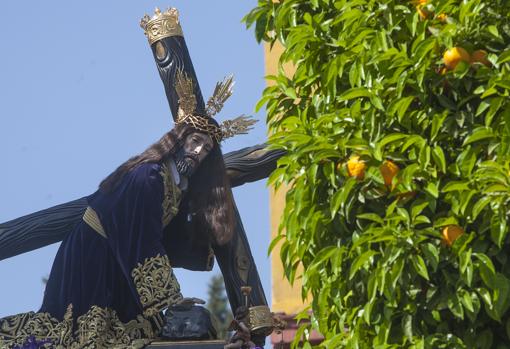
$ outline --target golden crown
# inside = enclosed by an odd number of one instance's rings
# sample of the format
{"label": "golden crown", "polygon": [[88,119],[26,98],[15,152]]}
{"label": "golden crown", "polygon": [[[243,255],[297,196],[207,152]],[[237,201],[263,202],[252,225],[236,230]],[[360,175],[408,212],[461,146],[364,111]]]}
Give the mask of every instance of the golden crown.
{"label": "golden crown", "polygon": [[217,83],[212,97],[208,100],[206,110],[206,116],[196,114],[196,98],[194,94],[193,84],[193,80],[180,70],[177,69],[175,85],[179,106],[177,119],[175,124],[187,124],[200,131],[209,134],[218,143],[225,139],[240,134],[245,134],[252,129],[252,127],[257,121],[250,117],[243,115],[231,120],[226,120],[219,127],[209,121],[214,115],[221,111],[226,100],[232,95],[234,82],[232,76],[227,77],[221,82]]}
{"label": "golden crown", "polygon": [[151,17],[146,13],[142,19],[141,18],[140,25],[148,39],[150,46],[157,41],[167,37],[176,36],[184,36],[179,21],[179,17],[178,10],[174,8],[170,8],[163,12],[158,8],[156,8],[153,16]]}

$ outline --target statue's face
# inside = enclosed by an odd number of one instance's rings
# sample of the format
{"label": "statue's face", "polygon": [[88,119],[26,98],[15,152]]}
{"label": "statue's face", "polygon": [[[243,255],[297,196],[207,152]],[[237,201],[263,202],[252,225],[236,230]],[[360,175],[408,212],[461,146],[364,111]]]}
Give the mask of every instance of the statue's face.
{"label": "statue's face", "polygon": [[180,151],[176,155],[176,165],[180,174],[188,177],[193,174],[212,149],[214,145],[212,138],[207,134],[199,132],[193,132],[187,136]]}

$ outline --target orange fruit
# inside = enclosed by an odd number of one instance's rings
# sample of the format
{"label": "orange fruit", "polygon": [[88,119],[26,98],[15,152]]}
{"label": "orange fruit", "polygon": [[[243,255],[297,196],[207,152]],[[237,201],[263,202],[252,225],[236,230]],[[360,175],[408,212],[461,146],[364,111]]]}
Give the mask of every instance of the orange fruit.
{"label": "orange fruit", "polygon": [[447,244],[448,246],[452,246],[455,240],[464,233],[464,229],[461,227],[457,225],[450,225],[445,227],[444,227],[442,231],[443,238],[443,242]]}
{"label": "orange fruit", "polygon": [[387,186],[391,186],[392,184],[393,179],[400,169],[399,168],[395,163],[389,160],[387,160],[383,162],[384,163],[380,166],[380,170],[383,177],[384,181]]}
{"label": "orange fruit", "polygon": [[347,165],[347,169],[349,176],[354,177],[358,179],[363,179],[365,174],[366,166],[365,162],[362,160],[360,160],[359,156],[353,156],[348,160]]}
{"label": "orange fruit", "polygon": [[445,64],[448,69],[453,69],[457,66],[460,61],[470,62],[471,58],[469,54],[466,50],[461,47],[455,47],[448,49],[443,55],[443,60]]}
{"label": "orange fruit", "polygon": [[473,52],[471,56],[471,64],[478,63],[480,63],[486,66],[491,66],[491,62],[487,59],[488,53],[484,50],[477,50]]}

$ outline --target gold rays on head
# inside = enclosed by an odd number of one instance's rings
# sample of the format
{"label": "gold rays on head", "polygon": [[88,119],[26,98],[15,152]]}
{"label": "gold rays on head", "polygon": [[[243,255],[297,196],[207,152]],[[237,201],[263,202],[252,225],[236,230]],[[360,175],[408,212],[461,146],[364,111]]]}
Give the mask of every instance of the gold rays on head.
{"label": "gold rays on head", "polygon": [[234,82],[232,75],[228,76],[221,82],[217,83],[212,97],[210,97],[207,103],[205,116],[199,115],[196,112],[197,101],[194,92],[193,80],[186,75],[183,71],[177,70],[176,74],[175,85],[177,95],[179,108],[176,124],[180,124],[184,123],[190,125],[197,130],[208,134],[219,143],[223,140],[239,134],[245,134],[253,128],[252,126],[258,121],[249,116],[242,115],[234,119],[224,121],[219,127],[208,121],[215,115],[220,112],[223,107],[226,100],[232,95]]}
{"label": "gold rays on head", "polygon": [[215,115],[220,112],[223,107],[225,102],[233,93],[233,85],[234,87],[233,75],[224,78],[223,82],[217,82],[217,83],[212,96],[208,100],[206,108],[206,112],[209,117],[213,117]]}
{"label": "gold rays on head", "polygon": [[176,74],[175,85],[176,92],[178,96],[179,114],[178,120],[183,116],[191,114],[195,112],[197,103],[194,93],[193,80],[180,70],[177,70]]}

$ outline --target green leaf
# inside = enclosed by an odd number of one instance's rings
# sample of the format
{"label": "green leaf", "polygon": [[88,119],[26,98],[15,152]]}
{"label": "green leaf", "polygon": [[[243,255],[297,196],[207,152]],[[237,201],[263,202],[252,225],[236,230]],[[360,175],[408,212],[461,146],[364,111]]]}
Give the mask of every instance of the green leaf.
{"label": "green leaf", "polygon": [[329,246],[325,248],[324,248],[316,255],[311,264],[314,265],[324,265],[333,255],[339,251],[339,249],[335,246]]}
{"label": "green leaf", "polygon": [[510,80],[505,80],[502,79],[500,80],[495,81],[495,82],[496,85],[503,88],[507,90],[510,90]]}
{"label": "green leaf", "polygon": [[364,214],[359,214],[356,216],[360,219],[369,220],[380,224],[383,225],[384,223],[383,219],[378,215],[374,213],[366,213]]}
{"label": "green leaf", "polygon": [[498,273],[495,278],[495,286],[496,301],[494,304],[494,309],[500,319],[506,313],[510,304],[510,280],[502,274]]}
{"label": "green leaf", "polygon": [[448,183],[443,187],[442,192],[447,193],[445,192],[458,191],[470,190],[469,184],[469,182],[463,181],[452,181]]}
{"label": "green leaf", "polygon": [[404,116],[408,109],[410,105],[415,98],[414,96],[409,96],[400,99],[393,103],[388,110],[388,115],[393,115],[397,114],[398,119],[401,120]]}
{"label": "green leaf", "polygon": [[285,94],[291,98],[293,99],[297,99],[297,96],[295,92],[295,89],[291,87],[289,87],[285,89]]}
{"label": "green leaf", "polygon": [[402,139],[406,137],[407,137],[407,135],[399,133],[392,133],[387,135],[381,140],[379,142],[377,145],[380,149],[383,149],[386,145],[391,143]]}
{"label": "green leaf", "polygon": [[406,141],[401,148],[403,152],[407,150],[408,148],[414,144],[419,143],[418,147],[419,146],[424,144],[424,140],[421,136],[417,135],[410,135],[412,136],[408,136]]}
{"label": "green leaf", "polygon": [[285,236],[283,234],[279,234],[272,240],[268,248],[268,256],[272,253],[275,247]]}
{"label": "green leaf", "polygon": [[346,100],[363,97],[369,97],[372,95],[371,94],[367,89],[362,87],[357,87],[359,88],[352,88],[346,91],[342,94],[338,98],[343,101]]}
{"label": "green leaf", "polygon": [[481,103],[479,105],[475,114],[475,116],[479,116],[480,115],[486,110],[490,107],[490,103],[489,102],[484,100],[485,101],[481,101]]}
{"label": "green leaf", "polygon": [[510,62],[510,50],[507,50],[505,51],[499,55],[497,63],[500,64],[508,62]]}
{"label": "green leaf", "polygon": [[463,319],[464,317],[464,313],[463,308],[457,293],[450,293],[448,299],[448,307],[454,316],[458,318]]}
{"label": "green leaf", "polygon": [[413,319],[411,315],[409,314],[405,314],[402,319],[402,324],[403,330],[405,335],[409,341],[412,341],[413,337],[413,330],[412,321]]}
{"label": "green leaf", "polygon": [[421,249],[425,256],[429,264],[431,265],[434,272],[436,271],[439,263],[439,251],[437,247],[430,243],[426,243],[421,245]]}
{"label": "green leaf", "polygon": [[496,26],[494,25],[490,25],[488,26],[487,27],[487,31],[492,35],[497,38],[500,38],[499,32]]}
{"label": "green leaf", "polygon": [[[488,112],[486,113],[485,118],[485,124],[488,128],[491,125],[493,118],[504,103],[505,99],[501,97],[496,97],[498,98],[492,98],[490,102],[490,108]],[[508,81],[508,85],[507,89],[510,89],[510,81]],[[497,81],[496,84],[498,84]]]}
{"label": "green leaf", "polygon": [[481,278],[486,286],[494,290],[496,286],[495,281],[495,271],[494,266],[492,262],[489,257],[482,253],[472,253],[480,262],[479,267],[479,271]]}
{"label": "green leaf", "polygon": [[491,202],[492,198],[488,196],[485,196],[477,200],[473,207],[472,211],[472,215],[471,219],[474,221],[478,216],[483,209]]}
{"label": "green leaf", "polygon": [[466,251],[464,251],[459,255],[460,261],[459,269],[461,273],[464,273],[466,270],[471,260],[472,251],[471,248]]}
{"label": "green leaf", "polygon": [[350,281],[359,270],[361,268],[374,256],[378,254],[378,252],[371,250],[369,250],[360,255],[354,260],[352,265],[350,269],[349,279]]}
{"label": "green leaf", "polygon": [[491,259],[485,254],[483,253],[473,253],[474,258],[475,257],[494,274],[495,274],[495,269]]}
{"label": "green leaf", "polygon": [[428,206],[428,202],[424,201],[426,202],[418,203],[420,202],[415,202],[412,204],[411,213],[411,218],[414,220],[417,216],[421,214],[424,209]]}
{"label": "green leaf", "polygon": [[495,137],[495,136],[491,128],[487,127],[479,127],[475,129],[474,129],[472,134],[468,136],[465,140],[463,144],[463,146],[482,140],[493,138]]}
{"label": "green leaf", "polygon": [[339,209],[344,207],[346,203],[348,197],[350,193],[355,186],[357,182],[356,178],[351,177],[345,182],[343,187],[334,194],[331,203],[331,215],[332,219],[335,216]]}
{"label": "green leaf", "polygon": [[426,184],[425,191],[435,198],[437,198],[439,197],[439,193],[437,183],[430,182]]}
{"label": "green leaf", "polygon": [[493,215],[491,218],[490,227],[491,235],[491,239],[497,246],[501,248],[508,231],[506,221],[507,217],[501,217],[498,215]]}
{"label": "green leaf", "polygon": [[461,301],[465,308],[467,310],[470,312],[474,312],[474,308],[472,298],[471,300],[471,296],[468,292],[464,291],[463,293],[462,291],[462,296]]}
{"label": "green leaf", "polygon": [[429,280],[429,277],[426,265],[422,257],[418,255],[412,255],[411,258],[412,264],[415,269],[419,275],[420,275],[427,280]]}
{"label": "green leaf", "polygon": [[432,151],[432,156],[434,160],[434,161],[439,168],[439,169],[442,173],[446,173],[446,162],[444,153],[441,147],[439,146],[435,146]]}
{"label": "green leaf", "polygon": [[382,102],[381,98],[374,94],[373,93],[370,97],[370,100],[373,106],[382,111],[384,111],[385,110]]}
{"label": "green leaf", "polygon": [[451,225],[458,225],[458,221],[457,220],[455,217],[446,217],[444,218],[440,218],[435,221],[434,226],[435,228],[440,227]]}
{"label": "green leaf", "polygon": [[477,288],[476,290],[482,299],[489,309],[492,309],[493,307],[492,298],[489,291],[487,289],[483,288]]}
{"label": "green leaf", "polygon": [[433,117],[432,125],[430,135],[431,140],[435,139],[443,124],[448,114],[444,113],[442,114],[435,114]]}

